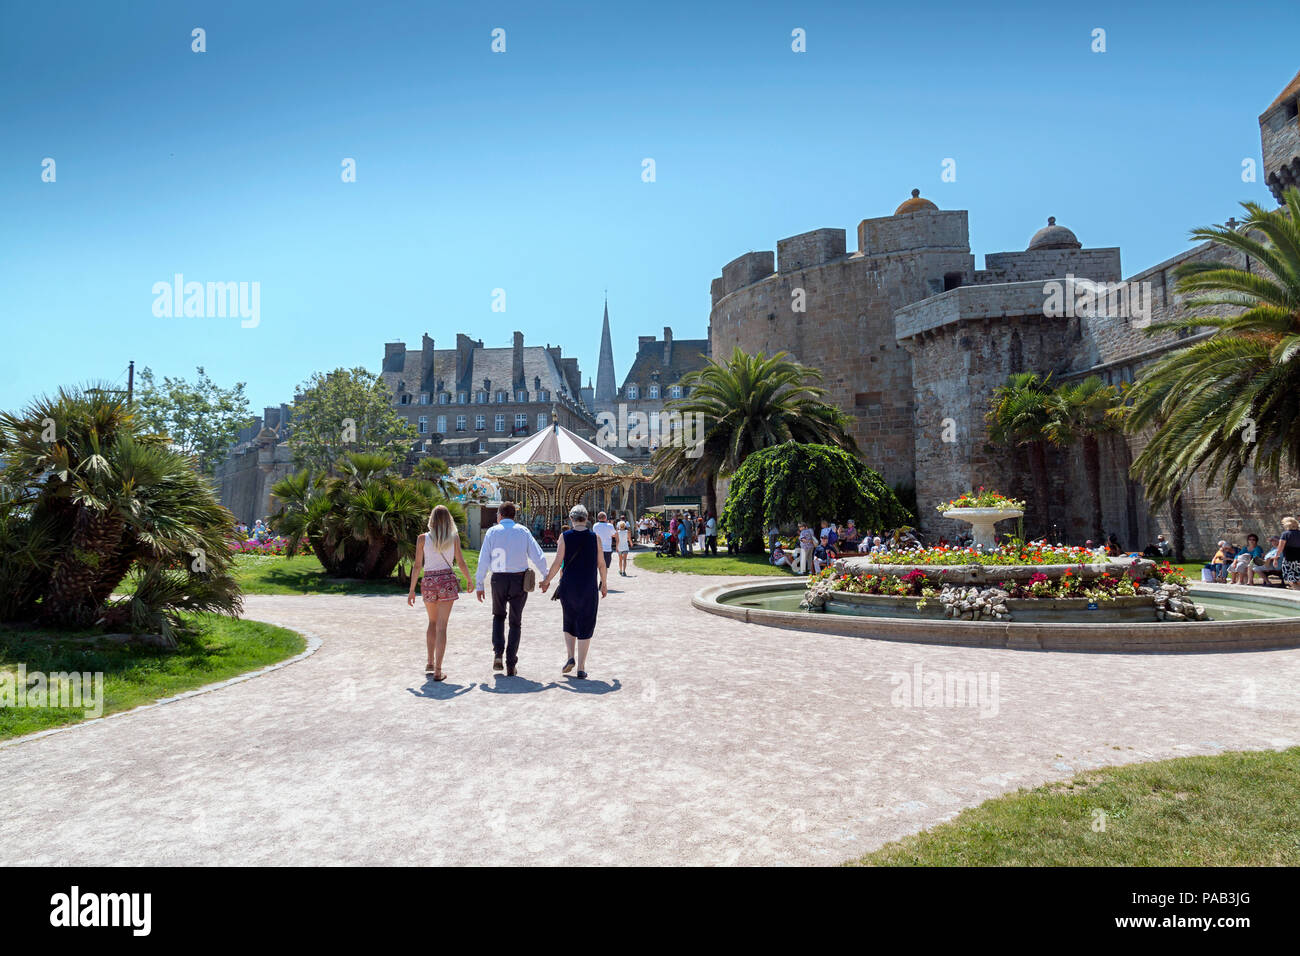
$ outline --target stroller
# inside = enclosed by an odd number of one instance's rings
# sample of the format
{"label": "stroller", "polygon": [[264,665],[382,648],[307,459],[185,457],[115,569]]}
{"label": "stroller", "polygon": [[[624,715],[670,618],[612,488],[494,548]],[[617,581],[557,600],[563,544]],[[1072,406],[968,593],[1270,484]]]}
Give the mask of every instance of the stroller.
{"label": "stroller", "polygon": [[657,537],[657,541],[655,551],[655,556],[677,556],[678,550],[676,538],[667,532],[662,532]]}

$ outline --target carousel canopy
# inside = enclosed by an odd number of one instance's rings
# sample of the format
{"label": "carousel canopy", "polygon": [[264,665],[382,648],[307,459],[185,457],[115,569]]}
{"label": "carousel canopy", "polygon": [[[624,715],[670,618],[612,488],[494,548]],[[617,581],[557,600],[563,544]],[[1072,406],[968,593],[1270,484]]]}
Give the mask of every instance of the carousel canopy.
{"label": "carousel canopy", "polygon": [[629,463],[554,422],[548,427],[478,464],[459,466],[451,472],[458,479],[486,478],[498,484],[503,497],[511,497],[533,513],[551,518],[562,517],[571,506],[590,494],[607,494],[612,489],[621,488],[625,497],[635,483],[653,481],[654,465]]}
{"label": "carousel canopy", "polygon": [[623,460],[575,434],[554,422],[545,429],[484,461],[481,466],[502,465],[524,465],[540,463],[613,465],[626,464]]}

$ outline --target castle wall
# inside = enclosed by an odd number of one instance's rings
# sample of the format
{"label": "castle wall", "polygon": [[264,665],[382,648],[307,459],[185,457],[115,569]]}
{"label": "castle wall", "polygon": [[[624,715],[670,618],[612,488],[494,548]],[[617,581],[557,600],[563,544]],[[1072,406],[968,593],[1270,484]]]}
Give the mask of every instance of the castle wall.
{"label": "castle wall", "polygon": [[[828,401],[853,415],[852,433],[866,462],[892,484],[913,482],[912,359],[894,336],[893,312],[900,307],[942,291],[945,274],[973,274],[973,261],[965,241],[965,212],[932,212],[864,221],[858,228],[860,252],[839,256],[841,230],[817,230],[778,243],[782,272],[773,273],[773,253],[751,253],[730,262],[713,285],[714,303],[710,318],[711,354],[724,359],[737,346],[750,353],[783,351],[822,372]],[[793,311],[793,292],[802,288],[806,312]]]}

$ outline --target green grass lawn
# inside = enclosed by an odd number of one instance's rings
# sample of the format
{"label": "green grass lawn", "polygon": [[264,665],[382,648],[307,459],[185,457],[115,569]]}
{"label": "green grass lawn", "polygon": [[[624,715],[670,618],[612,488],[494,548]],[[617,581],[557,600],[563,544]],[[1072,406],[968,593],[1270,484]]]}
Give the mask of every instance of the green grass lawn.
{"label": "green grass lawn", "polygon": [[[103,714],[118,712],[267,666],[299,653],[305,648],[305,639],[295,632],[263,623],[204,614],[194,616],[199,629],[197,635],[183,640],[176,652],[103,643],[80,643],[73,639],[92,632],[54,634],[34,630],[0,629],[0,672],[15,673],[19,664],[25,664],[28,673],[103,672]],[[85,708],[51,707],[0,707],[0,740],[83,721]]]}
{"label": "green grass lawn", "polygon": [[[293,558],[271,556],[237,555],[235,577],[244,594],[286,595],[307,594],[402,594],[409,589],[409,580],[399,581],[395,578],[374,581],[334,578],[326,575],[315,555],[301,554]],[[478,552],[464,548],[463,554],[472,576],[476,573]]]}
{"label": "green grass lawn", "polygon": [[652,551],[633,555],[633,563],[638,569],[660,572],[677,572],[713,575],[742,575],[781,576],[803,580],[786,568],[778,568],[771,565],[766,554],[729,554],[721,551],[717,557],[698,555],[686,558],[678,557],[656,556]]}
{"label": "green grass lawn", "polygon": [[[953,820],[879,849],[850,865],[892,866],[1300,866],[1300,802],[1295,799],[1296,782],[1300,777],[1300,747],[1278,752],[1234,752],[1212,757],[1193,757],[1089,771],[1069,781],[995,798],[960,814]],[[1105,831],[1095,830],[1099,810],[1104,813]]]}

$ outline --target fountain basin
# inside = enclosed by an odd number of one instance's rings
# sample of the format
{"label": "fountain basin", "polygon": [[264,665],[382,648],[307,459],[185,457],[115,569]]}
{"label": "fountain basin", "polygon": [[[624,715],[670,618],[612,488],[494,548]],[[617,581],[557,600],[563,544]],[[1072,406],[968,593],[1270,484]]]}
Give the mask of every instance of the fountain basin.
{"label": "fountain basin", "polygon": [[[937,583],[961,584],[989,586],[1004,581],[1027,581],[1040,572],[1055,581],[1068,572],[1083,580],[1090,580],[1106,573],[1117,578],[1133,572],[1135,563],[1132,559],[1117,561],[1103,559],[1097,563],[1066,565],[978,565],[875,564],[871,556],[849,556],[839,559],[846,568],[856,573],[871,574],[882,577],[899,577],[918,569],[924,571],[929,579]],[[1146,577],[1156,564],[1148,559],[1138,559],[1136,565],[1141,577]]]}
{"label": "fountain basin", "polygon": [[[1038,650],[1133,653],[1248,651],[1300,647],[1300,592],[1268,588],[1195,583],[1190,590],[1191,598],[1206,605],[1213,620],[1191,622],[1142,620],[1088,619],[1099,611],[1060,609],[1078,617],[1073,620],[966,621],[945,619],[937,601],[931,600],[919,617],[915,607],[919,598],[878,595],[851,595],[874,600],[857,605],[862,613],[813,612],[796,609],[806,589],[802,579],[769,582],[733,582],[707,586],[696,593],[692,603],[697,609],[752,624],[854,637],[942,645]],[[1036,604],[1073,603],[1075,599],[1026,602]]]}

